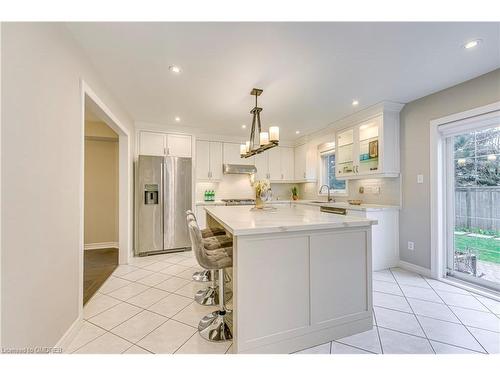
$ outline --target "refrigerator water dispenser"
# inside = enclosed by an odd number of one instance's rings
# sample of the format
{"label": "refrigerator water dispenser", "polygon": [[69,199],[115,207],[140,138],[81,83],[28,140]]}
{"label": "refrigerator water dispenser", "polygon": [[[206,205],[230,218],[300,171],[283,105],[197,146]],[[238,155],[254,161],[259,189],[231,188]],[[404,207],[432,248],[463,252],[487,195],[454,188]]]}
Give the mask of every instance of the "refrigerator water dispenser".
{"label": "refrigerator water dispenser", "polygon": [[145,184],[144,195],[144,204],[147,205],[157,205],[158,203],[158,184],[147,184],[146,186]]}

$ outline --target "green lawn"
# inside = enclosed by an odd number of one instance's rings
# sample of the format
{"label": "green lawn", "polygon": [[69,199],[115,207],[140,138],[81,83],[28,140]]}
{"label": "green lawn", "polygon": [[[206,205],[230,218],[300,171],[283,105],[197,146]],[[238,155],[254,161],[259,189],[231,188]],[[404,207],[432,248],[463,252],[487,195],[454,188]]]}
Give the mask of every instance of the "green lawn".
{"label": "green lawn", "polygon": [[482,238],[470,237],[465,235],[461,235],[455,234],[455,249],[461,252],[468,248],[473,249],[478,256],[479,260],[487,261],[496,263],[500,263],[500,240],[496,240],[493,238]]}

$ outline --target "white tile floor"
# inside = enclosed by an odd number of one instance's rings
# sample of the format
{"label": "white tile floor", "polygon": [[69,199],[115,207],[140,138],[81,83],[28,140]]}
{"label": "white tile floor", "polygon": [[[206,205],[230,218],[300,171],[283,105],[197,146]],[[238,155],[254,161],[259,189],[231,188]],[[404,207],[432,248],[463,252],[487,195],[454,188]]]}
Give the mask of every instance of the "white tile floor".
{"label": "white tile floor", "polygon": [[[80,330],[67,349],[67,353],[161,353],[222,354],[231,352],[231,343],[210,343],[201,338],[197,332],[198,321],[215,307],[202,307],[192,300],[194,293],[207,285],[192,281],[191,276],[198,269],[191,253],[175,253],[133,259],[130,265],[119,266],[111,276],[84,308],[84,322]],[[320,354],[423,353],[447,354],[452,353],[500,353],[500,302],[472,294],[464,290],[400,269],[392,269],[373,273],[374,326],[372,330],[307,349],[298,353]]]}

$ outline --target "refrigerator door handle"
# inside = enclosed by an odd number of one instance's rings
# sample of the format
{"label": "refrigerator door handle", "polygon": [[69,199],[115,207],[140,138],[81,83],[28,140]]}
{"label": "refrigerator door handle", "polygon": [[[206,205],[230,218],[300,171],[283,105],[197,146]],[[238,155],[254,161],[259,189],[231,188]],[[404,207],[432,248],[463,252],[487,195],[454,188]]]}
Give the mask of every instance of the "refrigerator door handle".
{"label": "refrigerator door handle", "polygon": [[162,248],[165,249],[164,228],[164,201],[165,203],[164,194],[164,188],[165,184],[164,177],[164,173],[165,163],[163,162],[162,161],[160,170],[161,192],[160,197],[161,195],[161,206],[160,204],[161,210],[161,225],[162,241],[163,245]]}

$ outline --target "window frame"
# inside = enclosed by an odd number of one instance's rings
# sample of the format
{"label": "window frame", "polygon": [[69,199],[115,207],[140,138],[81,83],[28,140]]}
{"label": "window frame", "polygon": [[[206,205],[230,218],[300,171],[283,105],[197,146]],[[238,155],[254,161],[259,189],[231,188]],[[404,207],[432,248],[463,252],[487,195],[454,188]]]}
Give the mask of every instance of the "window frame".
{"label": "window frame", "polygon": [[[318,196],[328,196],[328,193],[323,191],[320,194],[319,191],[320,187],[324,185],[329,185],[327,174],[328,174],[328,168],[326,164],[326,158],[330,155],[335,154],[336,150],[335,146],[329,143],[327,147],[323,146],[318,147],[319,172],[318,185]],[[330,189],[330,195],[333,196],[345,197],[348,196],[348,180],[343,180],[345,183],[345,189]]]}

